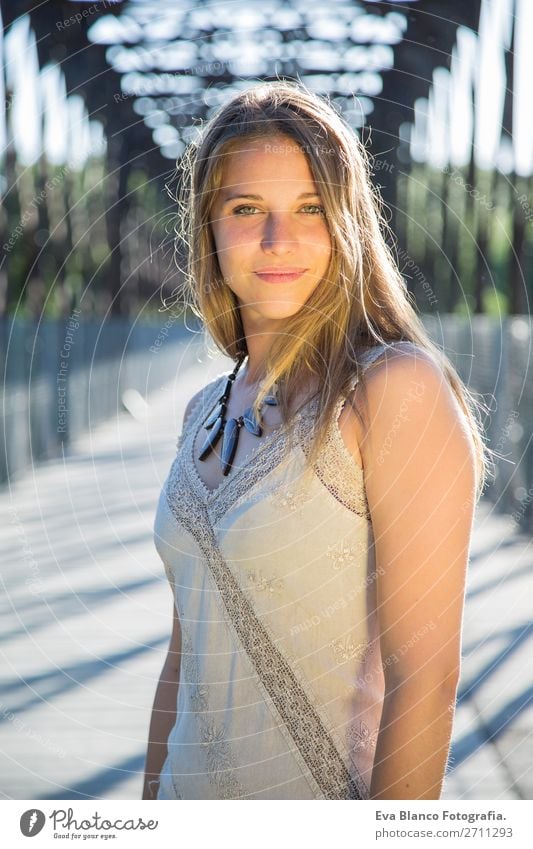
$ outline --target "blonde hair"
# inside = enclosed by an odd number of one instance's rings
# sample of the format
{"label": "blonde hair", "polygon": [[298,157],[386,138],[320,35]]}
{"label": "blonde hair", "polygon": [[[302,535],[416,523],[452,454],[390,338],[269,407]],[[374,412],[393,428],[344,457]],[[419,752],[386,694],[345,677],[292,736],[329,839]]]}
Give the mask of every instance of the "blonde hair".
{"label": "blonde hair", "polygon": [[331,259],[322,285],[317,286],[302,309],[285,321],[283,332],[273,342],[268,356],[266,380],[254,405],[257,413],[272,384],[277,383],[281,416],[286,423],[290,418],[289,400],[311,375],[318,377],[318,411],[307,461],[312,464],[320,451],[338,398],[349,393],[355,375],[359,378],[366,404],[364,377],[357,357],[363,347],[403,340],[412,342],[431,354],[440,366],[463,411],[474,441],[477,481],[476,494],[478,498],[486,482],[491,453],[485,445],[478,416],[481,405],[463,383],[453,366],[431,339],[411,303],[407,287],[381,231],[389,229],[382,215],[382,202],[371,181],[370,159],[360,140],[326,100],[309,91],[299,83],[278,81],[260,83],[238,94],[216,112],[203,129],[199,140],[191,144],[177,166],[182,179],[174,199],[178,202],[177,249],[185,245],[187,254],[177,300],[185,301],[202,320],[215,343],[229,358],[236,359],[247,348],[239,308],[233,292],[223,281],[210,224],[211,213],[221,182],[224,158],[240,140],[282,136],[296,143],[305,155],[319,191],[331,237]]}

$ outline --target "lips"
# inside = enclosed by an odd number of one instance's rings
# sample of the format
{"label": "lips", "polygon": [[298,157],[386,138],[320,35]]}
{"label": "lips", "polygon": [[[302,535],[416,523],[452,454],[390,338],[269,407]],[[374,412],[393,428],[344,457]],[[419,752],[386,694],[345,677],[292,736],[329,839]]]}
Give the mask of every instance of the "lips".
{"label": "lips", "polygon": [[275,283],[291,282],[297,280],[308,270],[304,268],[288,267],[267,267],[265,268],[257,269],[254,273],[261,279],[266,282]]}

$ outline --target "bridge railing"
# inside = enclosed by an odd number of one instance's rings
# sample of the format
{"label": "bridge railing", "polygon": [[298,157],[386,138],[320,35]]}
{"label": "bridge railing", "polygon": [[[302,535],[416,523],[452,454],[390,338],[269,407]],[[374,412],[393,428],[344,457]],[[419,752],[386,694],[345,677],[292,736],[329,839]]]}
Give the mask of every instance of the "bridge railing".
{"label": "bridge railing", "polygon": [[123,409],[123,393],[128,389],[136,390],[144,397],[173,379],[187,357],[191,335],[180,322],[141,323],[119,318],[102,323],[82,320],[73,312],[67,321],[44,320],[40,322],[17,319],[0,319],[0,364],[2,377],[0,417],[0,483],[15,478],[37,461],[59,456],[64,446],[92,427],[116,414],[117,409]]}
{"label": "bridge railing", "polygon": [[[120,410],[125,389],[136,389],[143,397],[173,379],[196,348],[181,320],[141,323],[119,318],[102,323],[80,320],[74,312],[67,321],[28,321],[17,319],[0,319],[0,364],[2,377],[0,418],[0,483],[23,473],[36,461],[60,455],[64,445]],[[531,362],[532,318],[525,316],[494,318],[485,316],[422,315],[428,333],[453,362],[463,380],[490,411],[482,417],[488,445],[498,452],[494,478],[484,492],[499,512],[510,513],[522,530],[533,531],[533,374]]]}
{"label": "bridge railing", "polygon": [[495,475],[485,492],[486,497],[492,501],[497,512],[511,513],[517,525],[524,531],[533,532],[533,407],[532,320],[530,316],[504,316],[500,319],[479,315],[462,318],[454,315],[434,316],[423,315],[423,321],[431,336],[445,352],[466,384],[490,410],[483,418],[488,446],[501,455],[495,461]]}

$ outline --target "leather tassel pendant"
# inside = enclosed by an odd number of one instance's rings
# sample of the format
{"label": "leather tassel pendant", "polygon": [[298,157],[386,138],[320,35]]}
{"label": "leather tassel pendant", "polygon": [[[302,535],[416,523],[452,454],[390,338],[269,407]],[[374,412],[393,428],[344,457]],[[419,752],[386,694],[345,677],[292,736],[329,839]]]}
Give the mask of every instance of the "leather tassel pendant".
{"label": "leather tassel pendant", "polygon": [[[239,360],[232,373],[228,376],[223,393],[205,420],[203,426],[209,432],[198,459],[204,461],[214,449],[223,433],[223,440],[221,452],[222,470],[224,477],[230,471],[237,448],[241,427],[245,427],[250,434],[260,437],[263,432],[260,422],[253,413],[253,407],[248,407],[242,416],[226,421],[225,416],[232,386],[238,371],[245,357],[244,353]],[[278,404],[275,394],[270,394],[265,397],[264,401],[265,405],[274,406]],[[275,384],[272,391],[275,393],[276,389]]]}
{"label": "leather tassel pendant", "polygon": [[211,429],[216,422],[219,417],[223,419],[226,411],[226,405],[219,400],[218,405],[210,415],[204,423],[204,428],[208,430]]}
{"label": "leather tassel pendant", "polygon": [[212,426],[207,438],[202,448],[199,456],[199,460],[204,460],[211,453],[224,431],[224,421],[222,417],[218,417]]}
{"label": "leather tassel pendant", "polygon": [[252,434],[258,437],[262,435],[262,429],[260,425],[257,421],[253,413],[253,408],[249,406],[245,411],[243,415],[243,423],[247,431]]}
{"label": "leather tassel pendant", "polygon": [[226,423],[224,429],[224,435],[221,454],[222,466],[222,472],[225,477],[230,470],[237,446],[238,442],[240,426],[240,422],[231,417]]}

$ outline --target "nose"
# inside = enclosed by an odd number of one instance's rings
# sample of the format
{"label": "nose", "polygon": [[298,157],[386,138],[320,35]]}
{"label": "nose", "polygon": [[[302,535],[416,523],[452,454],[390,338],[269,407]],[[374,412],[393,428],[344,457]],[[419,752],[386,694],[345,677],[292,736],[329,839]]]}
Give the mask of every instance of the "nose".
{"label": "nose", "polygon": [[290,214],[282,211],[272,212],[267,216],[262,236],[261,245],[264,251],[271,254],[280,256],[290,254],[296,250],[297,244],[296,236],[293,224],[290,218]]}

